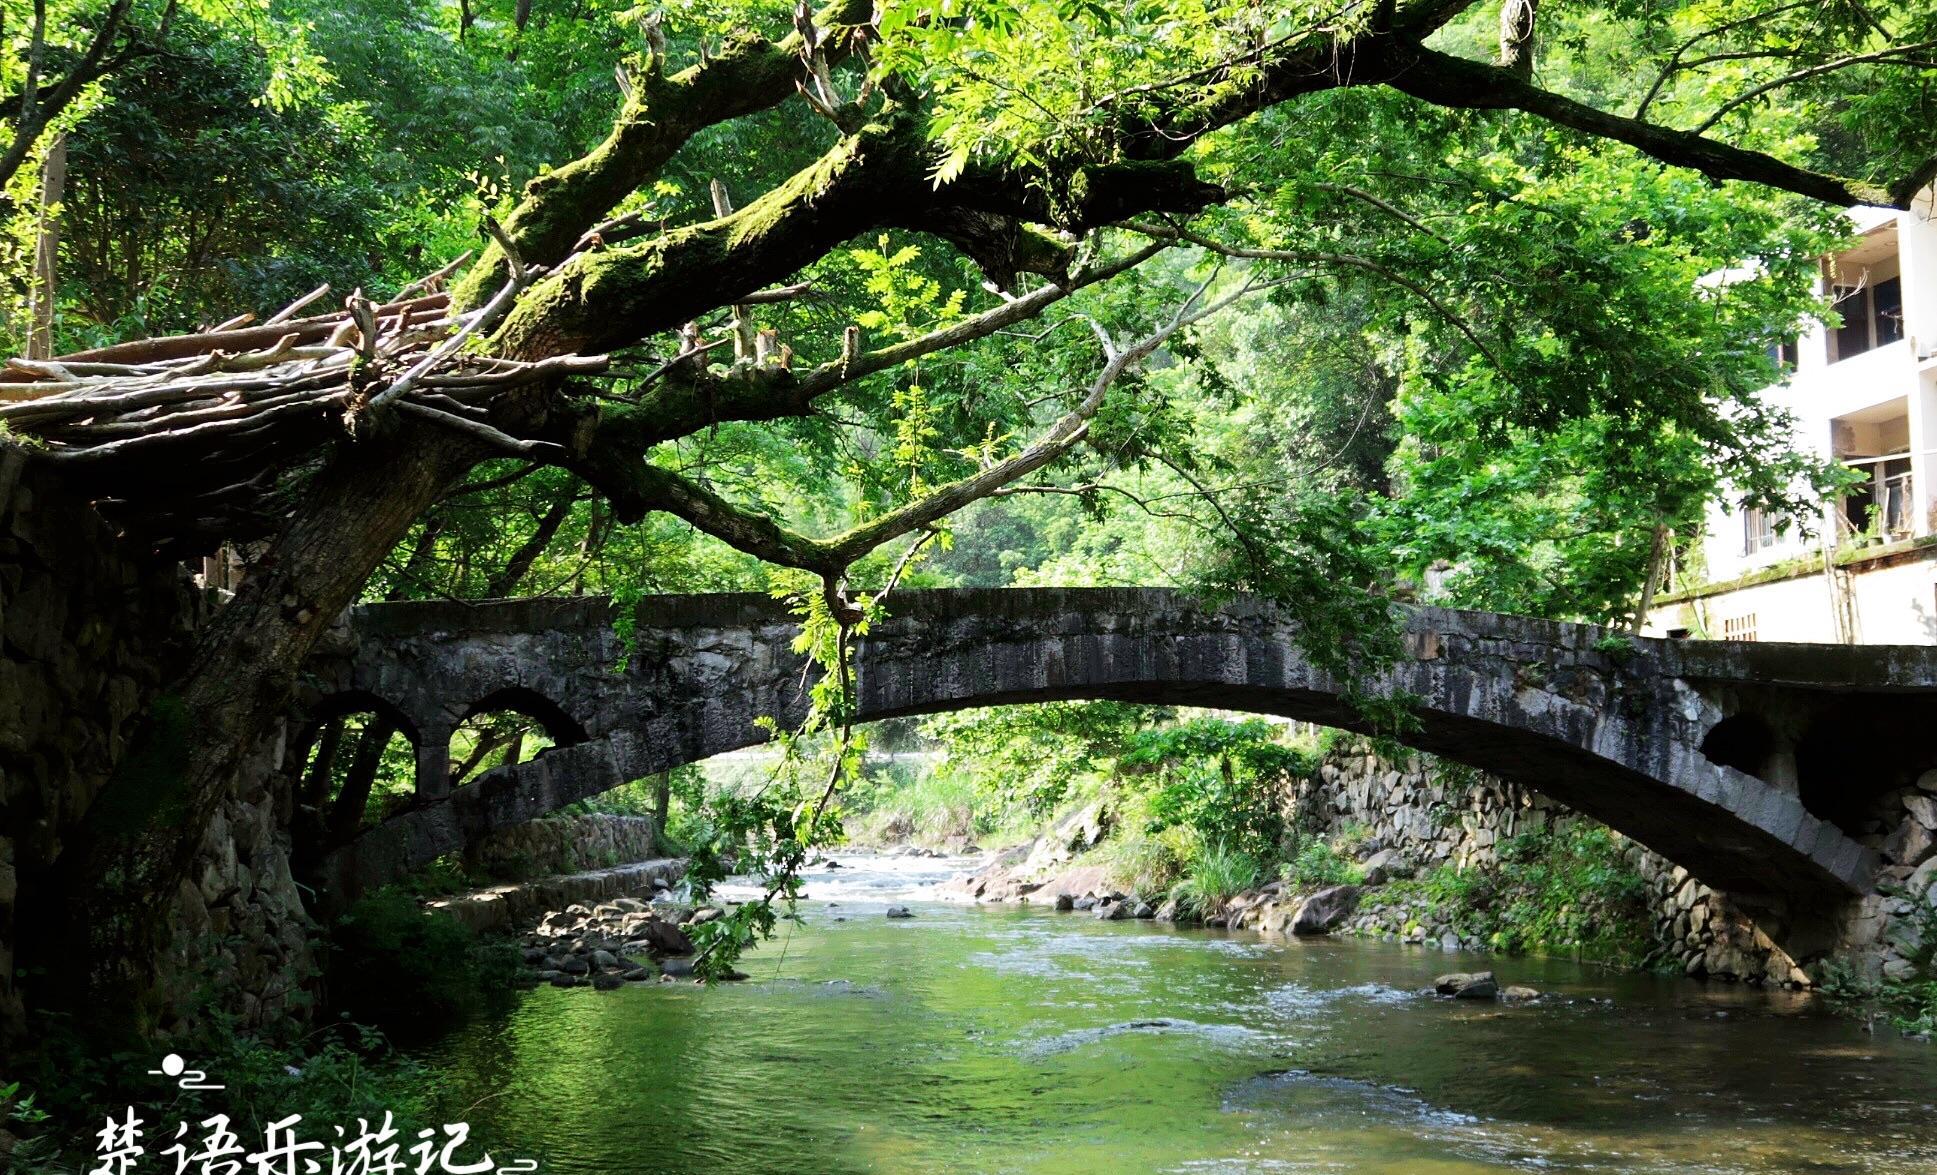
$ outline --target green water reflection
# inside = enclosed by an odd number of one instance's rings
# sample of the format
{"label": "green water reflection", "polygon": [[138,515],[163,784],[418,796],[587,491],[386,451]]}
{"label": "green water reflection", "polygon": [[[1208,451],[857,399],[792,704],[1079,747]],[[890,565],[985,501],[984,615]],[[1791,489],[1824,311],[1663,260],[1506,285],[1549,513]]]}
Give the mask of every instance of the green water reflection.
{"label": "green water reflection", "polygon": [[[426,1056],[447,1083],[447,1108],[556,1172],[1200,1172],[1459,1173],[1511,1170],[1638,1172],[1937,1172],[1937,1050],[1814,1014],[1800,998],[1677,980],[1603,974],[1554,960],[1487,960],[1350,940],[1281,943],[1021,909],[918,905],[916,919],[885,921],[878,903],[845,903],[836,911],[809,905],[809,922],[749,961],[753,982],[708,991],[682,984],[530,993],[513,1013],[438,1044]],[[1450,1003],[1417,994],[1436,972],[1484,965],[1561,997],[1527,1007]]]}

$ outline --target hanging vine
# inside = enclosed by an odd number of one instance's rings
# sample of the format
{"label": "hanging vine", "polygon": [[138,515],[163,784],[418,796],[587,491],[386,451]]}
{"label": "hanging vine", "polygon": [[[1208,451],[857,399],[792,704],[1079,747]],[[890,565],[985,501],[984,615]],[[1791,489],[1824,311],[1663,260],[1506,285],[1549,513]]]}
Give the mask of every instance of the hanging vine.
{"label": "hanging vine", "polygon": [[860,778],[867,746],[867,736],[855,728],[857,709],[855,658],[857,642],[885,613],[886,599],[930,542],[945,533],[933,528],[921,531],[903,552],[880,592],[848,595],[845,575],[820,577],[791,572],[773,592],[801,621],[792,649],[808,658],[807,672],[819,675],[808,690],[809,713],[791,730],[770,716],[758,720],[780,755],[764,784],[747,796],[724,790],[708,800],[714,835],[692,852],[688,873],[696,896],[704,896],[730,874],[765,878],[761,894],[694,928],[695,974],[707,983],[730,977],[743,954],[774,933],[782,919],[797,922],[802,870],[820,852],[842,843],[846,836],[834,800],[843,786]]}

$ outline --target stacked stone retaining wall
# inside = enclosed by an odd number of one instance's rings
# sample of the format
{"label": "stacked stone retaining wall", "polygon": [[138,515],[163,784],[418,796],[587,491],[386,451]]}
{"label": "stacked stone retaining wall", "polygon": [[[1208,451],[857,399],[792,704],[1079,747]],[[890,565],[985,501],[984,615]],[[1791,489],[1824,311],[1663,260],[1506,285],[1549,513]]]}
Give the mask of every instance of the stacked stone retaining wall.
{"label": "stacked stone retaining wall", "polygon": [[470,849],[466,863],[477,871],[514,880],[608,868],[649,859],[657,856],[658,828],[653,817],[603,814],[579,814],[547,817],[493,831]]}
{"label": "stacked stone retaining wall", "polygon": [[[16,931],[28,903],[54,900],[48,875],[171,678],[180,672],[213,605],[181,565],[124,542],[86,501],[0,445],[0,1038],[21,1030],[24,994],[17,987]],[[255,765],[205,833],[190,880],[181,887],[173,913],[171,982],[183,995],[208,996],[246,1025],[282,1011],[291,995],[311,972],[310,925],[290,872],[287,789],[274,779],[283,741],[276,736],[258,750]],[[200,999],[168,1000],[177,1007],[197,1006]]]}
{"label": "stacked stone retaining wall", "polygon": [[678,859],[660,859],[634,862],[618,866],[481,889],[426,903],[430,910],[453,918],[476,931],[501,930],[535,922],[540,915],[576,904],[592,905],[616,897],[646,896],[677,884],[685,872],[685,861]]}
{"label": "stacked stone retaining wall", "polygon": [[[1396,760],[1380,756],[1363,740],[1347,740],[1332,747],[1313,778],[1300,784],[1287,801],[1288,817],[1333,838],[1350,831],[1380,843],[1388,874],[1423,873],[1447,864],[1462,870],[1496,864],[1501,843],[1518,835],[1560,828],[1586,819],[1527,788],[1415,753]],[[1658,956],[1692,975],[1762,983],[1804,983],[1808,977],[1727,896],[1700,883],[1683,870],[1633,842],[1625,842],[1624,857],[1648,884]],[[1363,911],[1348,925],[1361,933],[1390,934],[1405,940],[1471,947],[1482,944],[1461,941],[1448,921],[1419,921],[1420,911],[1397,905]]]}

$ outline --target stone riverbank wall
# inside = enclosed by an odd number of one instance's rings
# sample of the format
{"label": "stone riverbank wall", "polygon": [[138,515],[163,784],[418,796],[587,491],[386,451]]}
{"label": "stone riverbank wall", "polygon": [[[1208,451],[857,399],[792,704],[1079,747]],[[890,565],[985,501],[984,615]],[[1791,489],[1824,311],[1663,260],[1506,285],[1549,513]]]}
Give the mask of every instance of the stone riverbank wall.
{"label": "stone riverbank wall", "polygon": [[685,874],[685,860],[669,858],[631,862],[613,867],[548,876],[534,880],[489,887],[427,902],[427,907],[480,932],[510,930],[535,924],[543,915],[576,905],[595,906],[618,897],[652,897],[656,892],[674,887]]}
{"label": "stone riverbank wall", "polygon": [[604,869],[657,858],[658,829],[653,817],[606,814],[554,815],[492,831],[467,853],[466,864],[475,871],[514,881]]}
{"label": "stone riverbank wall", "polygon": [[[54,898],[47,876],[158,698],[163,683],[180,671],[211,605],[180,564],[129,548],[91,508],[12,452],[0,448],[0,1039],[21,1028],[23,997],[17,982],[16,933],[33,914],[27,904]],[[263,782],[238,788],[207,831],[189,882],[178,893],[173,916],[173,982],[184,994],[211,995],[245,1024],[276,1014],[311,971],[310,927],[290,872],[286,788]],[[281,740],[271,740],[250,778],[269,782]]]}
{"label": "stone riverbank wall", "polygon": [[[1312,779],[1300,783],[1288,801],[1289,815],[1299,824],[1335,838],[1350,830],[1364,843],[1380,846],[1364,863],[1375,875],[1393,878],[1416,875],[1446,865],[1467,869],[1495,864],[1501,844],[1514,836],[1553,829],[1585,818],[1526,788],[1416,753],[1395,761],[1380,756],[1365,741],[1349,740],[1333,747]],[[1803,983],[1808,977],[1727,896],[1699,883],[1683,869],[1628,841],[1623,855],[1648,884],[1660,961],[1673,963],[1690,975],[1763,983]],[[1451,924],[1402,905],[1362,910],[1345,925],[1358,933],[1393,934],[1408,941],[1479,947],[1479,942],[1461,943]]]}
{"label": "stone riverbank wall", "polygon": [[[1506,839],[1584,819],[1558,804],[1517,785],[1414,753],[1396,761],[1379,756],[1364,740],[1348,740],[1334,746],[1312,779],[1302,782],[1288,800],[1289,816],[1334,836],[1354,826],[1379,840],[1385,859],[1369,858],[1389,875],[1427,871],[1446,863],[1461,868],[1492,864]],[[1826,954],[1870,978],[1909,980],[1934,974],[1928,927],[1937,924],[1937,770],[1876,798],[1851,832],[1884,858],[1877,892],[1846,907]],[[1691,976],[1774,984],[1806,984],[1810,977],[1757,926],[1780,913],[1748,910],[1637,843],[1627,842],[1624,855],[1648,885],[1659,962],[1680,967]],[[1348,925],[1362,933],[1395,933],[1416,941],[1443,941],[1452,927],[1439,924],[1416,927],[1405,908],[1389,906],[1360,912]]]}

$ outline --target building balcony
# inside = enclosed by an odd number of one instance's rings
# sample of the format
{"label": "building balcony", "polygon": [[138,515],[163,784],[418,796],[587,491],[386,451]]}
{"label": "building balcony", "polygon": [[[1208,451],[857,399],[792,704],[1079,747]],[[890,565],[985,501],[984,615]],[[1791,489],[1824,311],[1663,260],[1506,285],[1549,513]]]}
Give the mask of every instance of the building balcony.
{"label": "building balcony", "polygon": [[1908,339],[1899,339],[1844,359],[1796,371],[1783,400],[1809,416],[1839,417],[1905,397],[1919,382],[1919,366]]}

